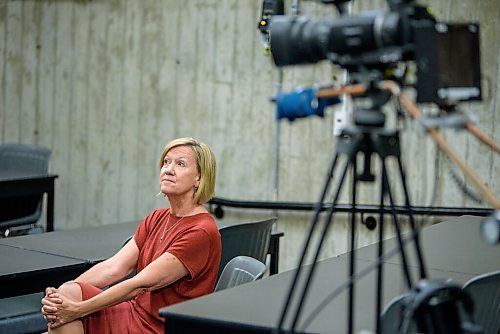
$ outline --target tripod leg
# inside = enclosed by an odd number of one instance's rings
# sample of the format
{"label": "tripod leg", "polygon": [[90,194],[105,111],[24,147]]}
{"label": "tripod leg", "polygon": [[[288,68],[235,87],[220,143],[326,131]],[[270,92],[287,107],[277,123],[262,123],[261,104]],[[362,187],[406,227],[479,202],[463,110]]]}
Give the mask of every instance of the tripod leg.
{"label": "tripod leg", "polygon": [[326,176],[324,182],[319,201],[317,202],[311,222],[308,231],[305,243],[302,250],[298,266],[293,278],[292,282],[287,295],[279,321],[277,329],[277,333],[280,333],[284,323],[287,313],[289,309],[291,300],[294,292],[296,288],[298,281],[305,259],[309,246],[311,242],[313,233],[318,221],[321,210],[332,179],[335,167],[338,161],[339,154],[337,153],[331,162]]}
{"label": "tripod leg", "polygon": [[401,159],[398,155],[397,159],[398,163],[398,167],[400,174],[402,184],[405,197],[405,203],[408,214],[409,219],[412,232],[412,236],[414,240],[416,253],[418,259],[420,274],[420,278],[424,280],[427,276],[426,270],[420,245],[419,231],[416,226],[412,209],[410,202],[408,189],[405,175]]}
{"label": "tripod leg", "polygon": [[[383,281],[383,266],[381,261],[377,266],[377,282],[376,313],[375,317],[376,321],[376,333],[381,333],[381,328],[380,317],[382,313],[382,309]],[[378,258],[381,259],[384,253],[384,247],[383,243],[384,237],[384,230],[385,226],[384,219],[384,199],[386,191],[386,187],[387,183],[384,179],[381,183],[380,198],[379,228],[378,249]]]}
{"label": "tripod leg", "polygon": [[[384,203],[384,199],[386,195],[389,197],[392,221],[395,228],[399,246],[400,253],[402,258],[402,265],[404,274],[409,290],[412,286],[411,278],[407,261],[407,257],[404,249],[400,227],[398,223],[395,206],[389,181],[388,179],[387,168],[384,157],[381,156],[381,175],[382,173],[381,182],[380,213],[380,217],[378,254],[378,258],[381,259],[384,255],[383,234],[384,236],[384,214],[385,210]],[[381,333],[381,327],[380,318],[382,313],[383,277],[383,260],[378,264],[377,283],[377,288],[376,313],[375,317],[376,321],[376,332]]]}
{"label": "tripod leg", "polygon": [[342,171],[341,178],[337,187],[331,207],[328,210],[327,215],[324,220],[323,227],[321,231],[320,238],[317,245],[312,263],[307,272],[306,279],[298,304],[293,320],[291,328],[291,332],[294,332],[300,316],[304,302],[305,302],[309,288],[315,272],[317,261],[325,239],[334,214],[336,205],[342,189],[347,172],[351,162],[352,157],[349,155],[349,159],[346,163]]}
{"label": "tripod leg", "polygon": [[382,159],[382,167],[383,179],[387,184],[387,192],[389,199],[390,203],[391,213],[393,224],[395,228],[400,251],[403,268],[404,274],[406,279],[406,283],[409,290],[412,288],[411,276],[410,276],[406,253],[405,251],[400,228],[398,221],[394,202],[389,182],[387,176],[387,170],[386,166],[385,159]]}
{"label": "tripod leg", "polygon": [[[357,175],[357,156],[355,155],[352,160],[353,169],[352,184],[351,213],[350,230],[351,228],[350,239],[350,254],[349,273],[349,277],[353,277],[355,272],[355,250],[356,216],[356,203]],[[355,289],[355,285],[353,284],[349,286],[348,309],[348,334],[352,334],[354,326],[354,307]],[[365,161],[371,157],[365,156]]]}

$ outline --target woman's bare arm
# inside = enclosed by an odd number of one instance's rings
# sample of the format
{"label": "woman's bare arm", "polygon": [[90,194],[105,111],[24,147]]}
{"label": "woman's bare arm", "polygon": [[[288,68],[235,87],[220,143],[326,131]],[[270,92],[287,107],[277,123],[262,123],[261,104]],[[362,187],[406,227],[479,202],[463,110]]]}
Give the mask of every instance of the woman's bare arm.
{"label": "woman's bare arm", "polygon": [[51,305],[58,308],[53,314],[56,320],[50,324],[50,328],[55,328],[76,319],[125,301],[129,300],[142,293],[155,290],[168,285],[187,275],[188,271],[179,259],[173,255],[167,252],[162,255],[133,277],[123,281],[113,286],[99,294],[87,300],[79,302],[75,302],[58,292],[51,294],[50,299],[59,299],[61,303]]}
{"label": "woman's bare arm", "polygon": [[139,254],[139,250],[135,242],[134,238],[132,238],[112,257],[104,261],[97,264],[79,276],[75,281],[89,284],[102,289],[103,288],[114,284],[125,277],[133,271],[136,267]]}

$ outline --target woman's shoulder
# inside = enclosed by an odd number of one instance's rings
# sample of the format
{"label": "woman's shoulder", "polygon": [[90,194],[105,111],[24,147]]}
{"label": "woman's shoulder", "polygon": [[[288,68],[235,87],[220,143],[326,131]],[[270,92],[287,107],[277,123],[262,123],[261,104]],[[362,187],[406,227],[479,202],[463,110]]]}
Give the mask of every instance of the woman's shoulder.
{"label": "woman's shoulder", "polygon": [[196,228],[201,228],[212,231],[218,231],[218,228],[216,223],[215,220],[211,214],[207,211],[208,212],[203,212],[193,215],[193,222],[194,220]]}
{"label": "woman's shoulder", "polygon": [[152,211],[145,217],[141,223],[146,227],[153,226],[167,219],[168,213],[169,215],[170,209],[168,208],[159,208]]}
{"label": "woman's shoulder", "polygon": [[203,212],[193,215],[193,219],[202,224],[216,225],[213,216],[207,211],[208,212]]}

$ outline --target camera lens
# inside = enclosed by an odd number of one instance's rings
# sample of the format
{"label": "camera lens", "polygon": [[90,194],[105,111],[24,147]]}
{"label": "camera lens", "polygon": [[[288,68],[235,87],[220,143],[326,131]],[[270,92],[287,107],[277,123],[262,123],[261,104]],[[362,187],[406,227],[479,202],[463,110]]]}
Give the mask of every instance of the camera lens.
{"label": "camera lens", "polygon": [[[315,63],[321,60],[328,59],[342,65],[356,61],[364,52],[371,51],[398,44],[401,40],[399,25],[400,21],[399,14],[379,11],[370,11],[357,16],[324,17],[288,16],[272,16],[270,30],[270,42],[273,59],[277,66]],[[374,58],[370,62],[378,63],[380,59]]]}
{"label": "camera lens", "polygon": [[291,17],[283,16],[276,16],[272,18],[270,31],[271,51],[274,61],[277,66],[313,63],[327,58],[329,26],[324,22],[321,22],[319,19],[302,16],[295,16]]}

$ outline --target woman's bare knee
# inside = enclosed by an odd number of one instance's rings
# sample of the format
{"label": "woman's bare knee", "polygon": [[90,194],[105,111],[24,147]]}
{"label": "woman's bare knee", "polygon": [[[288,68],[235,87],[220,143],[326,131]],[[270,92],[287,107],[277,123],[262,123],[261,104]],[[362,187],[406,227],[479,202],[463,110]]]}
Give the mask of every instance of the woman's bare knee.
{"label": "woman's bare knee", "polygon": [[67,296],[73,300],[81,301],[82,299],[82,291],[80,285],[74,282],[66,282],[61,285],[57,290],[62,294]]}

